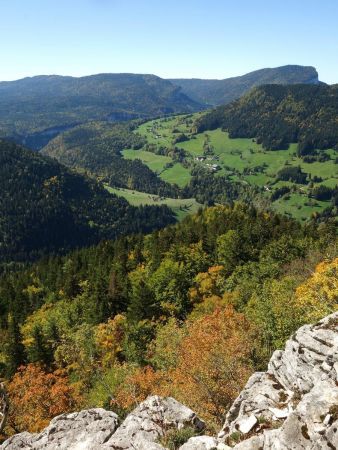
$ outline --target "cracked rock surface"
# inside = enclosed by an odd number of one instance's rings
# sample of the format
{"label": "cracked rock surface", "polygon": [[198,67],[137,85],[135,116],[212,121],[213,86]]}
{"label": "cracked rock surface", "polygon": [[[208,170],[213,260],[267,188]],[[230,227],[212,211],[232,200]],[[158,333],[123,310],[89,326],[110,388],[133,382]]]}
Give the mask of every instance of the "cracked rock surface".
{"label": "cracked rock surface", "polygon": [[49,450],[85,450],[108,449],[125,450],[123,449],[152,450],[165,449],[158,442],[169,429],[181,429],[185,427],[193,427],[197,434],[204,429],[204,422],[198,418],[193,411],[172,398],[163,398],[153,395],[143,402],[131,413],[118,428],[118,418],[115,413],[101,409],[86,410],[79,413],[61,415],[53,419],[48,427],[39,434],[22,433],[14,436],[5,442],[0,448],[4,450],[40,449]]}
{"label": "cracked rock surface", "polygon": [[1,449],[8,450],[30,449],[63,450],[90,450],[99,449],[111,436],[116,430],[118,423],[118,417],[115,413],[99,408],[69,414],[65,414],[54,418],[46,429],[37,434],[23,433],[13,436],[2,444]]}
{"label": "cracked rock surface", "polygon": [[[222,442],[229,443],[237,450],[252,449],[276,450],[307,449],[338,449],[338,313],[334,313],[316,324],[303,326],[288,340],[284,351],[278,350],[272,356],[266,373],[256,373],[252,375],[244,389],[227,414],[225,423],[218,437]],[[243,431],[242,425],[247,423],[248,425]],[[241,441],[236,445],[234,440]],[[256,424],[252,417],[257,419]]]}
{"label": "cracked rock surface", "polygon": [[303,326],[287,341],[285,349],[276,351],[270,360],[267,372],[257,372],[251,376],[245,387],[228,412],[223,428],[217,437],[201,436],[204,424],[193,411],[172,398],[150,397],[142,403],[118,427],[118,417],[113,413],[99,408],[56,417],[45,430],[38,434],[22,433],[7,440],[0,448],[4,450],[36,449],[57,450],[92,450],[96,449],[135,450],[165,450],[160,442],[168,430],[190,427],[194,428],[197,436],[189,439],[179,450],[228,450],[232,448],[236,450],[331,450],[338,449],[338,311],[315,324]]}
{"label": "cracked rock surface", "polygon": [[187,427],[192,427],[198,432],[204,430],[204,422],[198,418],[193,411],[172,398],[162,398],[157,396],[150,397],[138,406],[125,420],[104,446],[104,448],[121,449],[155,450],[164,448],[158,442],[165,434],[169,429],[181,429]]}

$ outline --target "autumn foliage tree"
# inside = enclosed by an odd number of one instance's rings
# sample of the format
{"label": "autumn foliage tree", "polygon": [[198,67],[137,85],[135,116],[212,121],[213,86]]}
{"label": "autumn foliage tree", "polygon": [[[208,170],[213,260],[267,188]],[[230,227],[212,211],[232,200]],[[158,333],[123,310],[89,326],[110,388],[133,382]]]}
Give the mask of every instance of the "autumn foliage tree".
{"label": "autumn foliage tree", "polygon": [[[222,423],[227,410],[246,382],[252,371],[251,357],[252,347],[251,340],[253,333],[251,326],[242,314],[236,313],[231,306],[224,309],[218,309],[211,314],[191,322],[187,327],[187,334],[182,336],[177,346],[176,367],[166,367],[156,371],[152,366],[137,369],[127,377],[116,398],[116,402],[121,406],[128,409],[136,405],[150,394],[169,395],[188,405],[204,418],[215,424]],[[155,357],[160,361],[159,347]],[[164,352],[169,346],[163,346]],[[165,333],[168,338],[168,327]]]}
{"label": "autumn foliage tree", "polygon": [[326,315],[338,310],[338,258],[335,258],[332,262],[324,261],[317,265],[316,270],[308,280],[297,288],[295,293],[297,305],[302,311],[304,315],[304,319],[308,322],[313,322],[320,319]]}
{"label": "autumn foliage tree", "polygon": [[39,431],[49,424],[50,420],[56,415],[74,410],[80,401],[79,395],[75,392],[74,388],[69,385],[67,377],[60,371],[52,373],[47,373],[40,367],[30,363],[29,366],[21,366],[8,385],[8,394],[10,401],[10,408],[8,424],[17,432],[26,431],[35,432]]}
{"label": "autumn foliage tree", "polygon": [[177,367],[172,373],[173,389],[177,399],[187,404],[205,418],[217,423],[222,423],[228,409],[243,387],[252,372],[251,358],[253,331],[248,321],[242,314],[235,312],[233,308],[230,306],[224,309],[218,309],[210,315],[200,318],[188,326],[188,335],[183,339],[179,348],[179,361]]}

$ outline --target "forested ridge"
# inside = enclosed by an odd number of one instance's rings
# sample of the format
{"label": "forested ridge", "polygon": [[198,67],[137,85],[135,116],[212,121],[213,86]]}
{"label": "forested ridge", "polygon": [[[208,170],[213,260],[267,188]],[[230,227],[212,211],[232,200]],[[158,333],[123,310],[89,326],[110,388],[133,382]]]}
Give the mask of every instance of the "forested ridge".
{"label": "forested ridge", "polygon": [[150,117],[165,114],[196,111],[204,107],[184,95],[179,88],[168,81],[154,75],[130,74],[99,74],[77,78],[52,75],[48,76],[37,76],[9,82],[0,82],[0,137],[12,137],[21,143],[28,139],[35,148],[42,148],[40,141],[45,143],[47,136],[53,137],[64,127],[71,126],[93,120],[101,120],[120,121],[134,119],[140,117]]}
{"label": "forested ridge", "polygon": [[[103,122],[94,122],[79,126],[61,134],[50,142],[42,151],[43,154],[53,157],[66,166],[78,171],[86,173],[111,186],[136,190],[168,197],[196,198],[201,204],[228,203],[236,200],[259,201],[259,190],[241,183],[230,181],[225,177],[215,177],[208,171],[197,167],[191,170],[192,176],[190,183],[184,188],[179,189],[177,185],[165,182],[139,159],[132,160],[124,159],[121,154],[122,150],[130,148],[138,150],[144,147],[152,149],[145,137],[135,131],[139,122],[131,122],[124,124],[110,124]],[[174,153],[173,157],[184,161],[185,152],[178,149],[173,145],[172,149],[158,150],[168,153]]]}
{"label": "forested ridge", "polygon": [[258,87],[232,104],[218,107],[198,120],[197,127],[198,132],[222,127],[228,131],[231,138],[243,137],[248,138],[256,138],[257,142],[262,144],[264,148],[273,150],[286,148],[292,142],[298,142],[298,153],[302,156],[314,153],[316,149],[326,149],[338,146],[338,85],[306,85],[269,85]]}
{"label": "forested ridge", "polygon": [[48,257],[25,269],[5,274],[0,278],[1,372],[7,379],[11,405],[7,433],[27,429],[37,431],[47,424],[54,414],[90,406],[103,406],[124,414],[150,394],[172,395],[198,412],[213,428],[223,422],[225,413],[252,371],[263,369],[273,350],[282,347],[287,339],[301,324],[313,322],[337,308],[337,287],[338,269],[336,228],[333,223],[304,225],[282,216],[258,210],[243,204],[210,208],[188,217],[183,222],[146,235],[135,235],[102,242],[98,246],[74,251],[66,256]]}
{"label": "forested ridge", "polygon": [[81,125],[61,134],[50,142],[47,146],[43,148],[42,153],[55,158],[61,163],[73,169],[86,172],[103,182],[115,187],[121,187],[143,191],[168,197],[177,197],[179,192],[178,188],[163,181],[151,170],[139,160],[129,160],[122,158],[121,151],[128,148],[141,149],[146,143],[146,139],[134,131],[139,122],[133,122],[113,124],[105,122],[91,122],[87,124]]}
{"label": "forested ridge", "polygon": [[70,249],[99,242],[102,239],[113,238],[119,235],[142,231],[150,231],[155,228],[162,227],[175,220],[170,210],[165,207],[148,207],[136,208],[129,205],[125,200],[110,194],[94,180],[79,174],[74,173],[54,160],[40,155],[8,142],[0,141],[0,187],[1,191],[0,204],[0,262],[23,261],[39,257],[48,253],[69,251]]}

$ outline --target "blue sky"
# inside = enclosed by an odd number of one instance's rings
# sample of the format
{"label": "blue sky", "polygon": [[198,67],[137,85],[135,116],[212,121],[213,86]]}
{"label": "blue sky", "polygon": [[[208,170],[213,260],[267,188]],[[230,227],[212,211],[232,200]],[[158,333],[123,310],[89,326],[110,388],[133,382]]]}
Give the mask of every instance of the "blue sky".
{"label": "blue sky", "polygon": [[319,72],[320,79],[329,83],[338,83],[338,0],[231,0],[35,0],[0,0],[0,47],[1,53],[0,80],[8,80],[40,74],[84,75],[105,72],[153,73],[163,77],[183,77],[224,78],[238,75],[264,67],[274,67],[287,64],[314,65]]}

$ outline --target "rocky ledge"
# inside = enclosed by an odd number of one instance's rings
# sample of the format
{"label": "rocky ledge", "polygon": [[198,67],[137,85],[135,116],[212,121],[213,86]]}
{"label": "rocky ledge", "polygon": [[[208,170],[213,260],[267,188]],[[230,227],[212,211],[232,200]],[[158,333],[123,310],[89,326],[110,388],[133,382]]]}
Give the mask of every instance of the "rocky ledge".
{"label": "rocky ledge", "polygon": [[169,430],[189,427],[194,429],[197,436],[189,439],[179,450],[224,450],[232,448],[239,450],[291,450],[296,449],[329,450],[338,449],[338,312],[327,317],[316,324],[303,326],[288,340],[284,351],[276,351],[271,358],[267,372],[253,374],[241,394],[235,401],[227,414],[224,426],[217,437],[201,436],[205,424],[193,411],[171,398],[150,397],[140,405],[118,427],[118,417],[113,413],[99,408],[56,417],[44,431],[38,434],[23,433],[12,437],[0,447],[5,450],[34,449],[59,450],[89,450],[109,448],[119,450],[160,450],[166,449],[161,443]]}

